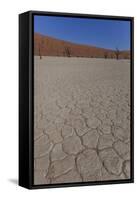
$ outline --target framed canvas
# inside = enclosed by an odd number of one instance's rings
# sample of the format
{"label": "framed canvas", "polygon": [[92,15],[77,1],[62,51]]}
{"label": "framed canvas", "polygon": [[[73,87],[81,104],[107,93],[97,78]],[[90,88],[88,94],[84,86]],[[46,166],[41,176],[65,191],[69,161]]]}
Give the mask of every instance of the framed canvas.
{"label": "framed canvas", "polygon": [[77,186],[107,184],[122,183],[130,183],[134,181],[134,110],[133,106],[134,96],[134,71],[133,67],[134,63],[134,29],[133,25],[134,21],[133,17],[92,15],[80,14],[30,11],[19,15],[19,185],[30,189],[56,187]]}

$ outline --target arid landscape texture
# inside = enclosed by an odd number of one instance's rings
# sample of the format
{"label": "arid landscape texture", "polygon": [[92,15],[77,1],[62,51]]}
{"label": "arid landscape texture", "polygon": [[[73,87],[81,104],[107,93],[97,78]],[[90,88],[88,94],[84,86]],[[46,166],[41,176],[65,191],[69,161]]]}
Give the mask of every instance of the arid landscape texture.
{"label": "arid landscape texture", "polygon": [[129,59],[130,57],[130,52],[129,50],[121,51],[117,49],[117,48],[117,46],[115,50],[108,49],[96,47],[94,46],[90,46],[77,44],[70,42],[62,40],[47,36],[42,35],[38,33],[35,33],[34,36],[34,55],[45,56],[52,56],[79,57],[99,58],[116,58],[117,56],[116,54],[117,50],[119,51],[119,59]]}
{"label": "arid landscape texture", "polygon": [[[91,53],[88,47],[81,47],[87,49],[86,58],[74,57],[78,52],[79,56],[83,50],[79,49],[79,54],[77,47],[75,53],[71,48],[71,57],[67,55],[62,56],[61,52],[65,51],[58,45],[51,45],[50,39],[45,41],[50,43],[48,47],[43,48],[41,58],[38,52],[38,40],[36,39],[35,47],[34,68],[34,185],[45,184],[80,182],[110,180],[118,180],[130,178],[130,59],[118,59],[91,58]],[[103,50],[91,48],[91,52],[94,49],[94,53],[100,51],[98,56],[103,55]],[[59,43],[63,48],[64,43]],[[52,52],[54,56],[48,55]],[[58,57],[56,54],[58,48]]]}

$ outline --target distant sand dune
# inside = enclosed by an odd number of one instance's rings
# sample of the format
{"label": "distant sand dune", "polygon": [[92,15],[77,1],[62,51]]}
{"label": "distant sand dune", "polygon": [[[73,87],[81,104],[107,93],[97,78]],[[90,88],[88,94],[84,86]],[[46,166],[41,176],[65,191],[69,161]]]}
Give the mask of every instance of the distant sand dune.
{"label": "distant sand dune", "polygon": [[[115,52],[114,50],[107,49],[95,47],[93,46],[81,45],[65,41],[53,38],[48,36],[44,36],[40,34],[36,33],[34,35],[34,54],[37,55],[42,54],[40,55],[47,56],[60,56],[83,57],[105,58],[104,57],[110,58],[114,58],[116,57]],[[128,51],[121,51],[119,57],[120,58],[129,59],[130,57],[130,52]]]}

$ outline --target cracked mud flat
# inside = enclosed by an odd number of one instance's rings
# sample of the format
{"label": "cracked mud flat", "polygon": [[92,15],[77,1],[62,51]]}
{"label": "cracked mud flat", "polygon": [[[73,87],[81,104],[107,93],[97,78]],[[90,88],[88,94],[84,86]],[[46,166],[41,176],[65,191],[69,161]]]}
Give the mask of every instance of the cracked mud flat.
{"label": "cracked mud flat", "polygon": [[130,178],[130,65],[129,60],[101,59],[87,58],[74,58],[52,57],[43,57],[41,60],[35,56],[34,68],[35,72],[34,83],[34,166],[34,184],[45,184],[94,181],[127,179]]}

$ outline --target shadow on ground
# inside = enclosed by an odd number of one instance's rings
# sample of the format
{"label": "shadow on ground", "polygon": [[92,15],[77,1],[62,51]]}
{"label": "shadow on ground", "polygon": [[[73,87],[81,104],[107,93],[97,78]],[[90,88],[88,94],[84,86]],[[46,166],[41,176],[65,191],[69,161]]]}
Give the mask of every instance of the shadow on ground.
{"label": "shadow on ground", "polygon": [[16,179],[9,179],[8,181],[15,185],[18,185],[18,180]]}

